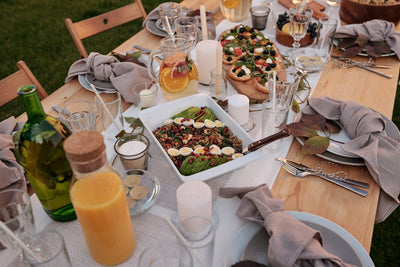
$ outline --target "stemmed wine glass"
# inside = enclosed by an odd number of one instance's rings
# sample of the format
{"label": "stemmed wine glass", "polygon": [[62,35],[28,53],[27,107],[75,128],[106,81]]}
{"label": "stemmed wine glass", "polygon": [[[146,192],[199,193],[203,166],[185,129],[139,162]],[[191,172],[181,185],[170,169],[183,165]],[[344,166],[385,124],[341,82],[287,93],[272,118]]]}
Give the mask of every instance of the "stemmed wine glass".
{"label": "stemmed wine glass", "polygon": [[313,11],[310,8],[300,5],[297,6],[289,9],[289,13],[290,27],[289,26],[290,34],[294,40],[293,44],[293,48],[290,54],[289,55],[291,54],[292,58],[294,57],[297,51],[297,50],[300,46],[300,40],[306,35],[309,23],[310,23]]}

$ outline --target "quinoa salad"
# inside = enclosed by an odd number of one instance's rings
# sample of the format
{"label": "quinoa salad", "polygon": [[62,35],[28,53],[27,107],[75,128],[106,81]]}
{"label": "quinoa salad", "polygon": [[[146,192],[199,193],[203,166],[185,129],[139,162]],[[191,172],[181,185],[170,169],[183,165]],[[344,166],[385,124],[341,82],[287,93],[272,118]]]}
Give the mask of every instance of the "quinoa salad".
{"label": "quinoa salad", "polygon": [[237,138],[227,126],[216,117],[208,107],[196,107],[192,106],[176,115],[165,121],[163,125],[154,130],[153,133],[176,167],[182,175],[190,175],[204,170],[209,169],[242,156],[242,141]]}

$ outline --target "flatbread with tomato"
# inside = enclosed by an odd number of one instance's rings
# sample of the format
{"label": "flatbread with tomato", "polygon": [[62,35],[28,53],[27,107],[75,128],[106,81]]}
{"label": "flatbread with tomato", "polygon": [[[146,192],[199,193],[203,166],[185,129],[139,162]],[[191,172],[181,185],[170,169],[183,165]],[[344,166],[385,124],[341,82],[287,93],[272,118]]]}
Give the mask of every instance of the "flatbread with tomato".
{"label": "flatbread with tomato", "polygon": [[274,70],[285,70],[284,61],[275,44],[262,33],[255,29],[249,26],[240,24],[224,32],[220,35],[219,40],[223,49],[223,58],[224,68],[228,75],[228,78],[235,89],[239,92],[260,103],[267,98],[269,91],[266,85],[268,77],[267,73]]}

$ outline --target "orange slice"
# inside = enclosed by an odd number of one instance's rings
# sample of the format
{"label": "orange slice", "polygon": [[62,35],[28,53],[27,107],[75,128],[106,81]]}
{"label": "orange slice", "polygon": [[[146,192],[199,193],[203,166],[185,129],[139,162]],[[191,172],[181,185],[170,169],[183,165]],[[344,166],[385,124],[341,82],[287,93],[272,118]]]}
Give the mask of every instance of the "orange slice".
{"label": "orange slice", "polygon": [[231,9],[234,9],[238,7],[241,1],[242,0],[222,0],[222,5],[223,3],[224,7]]}
{"label": "orange slice", "polygon": [[181,77],[172,78],[172,72],[173,68],[169,67],[163,69],[160,76],[160,84],[162,88],[166,91],[170,93],[178,93],[184,90],[185,90],[189,83],[189,77],[188,75]]}

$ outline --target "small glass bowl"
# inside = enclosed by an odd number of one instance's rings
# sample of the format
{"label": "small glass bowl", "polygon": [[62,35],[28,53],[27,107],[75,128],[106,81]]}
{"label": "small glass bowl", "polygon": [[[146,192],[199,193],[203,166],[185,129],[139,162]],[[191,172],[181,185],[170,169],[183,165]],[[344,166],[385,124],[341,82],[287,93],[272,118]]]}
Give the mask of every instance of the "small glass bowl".
{"label": "small glass bowl", "polygon": [[125,193],[127,200],[130,213],[131,216],[137,215],[142,213],[147,210],[154,205],[159,196],[160,192],[160,183],[158,179],[147,171],[142,170],[138,169],[130,169],[121,171],[120,172],[122,179],[122,183],[124,187]]}

